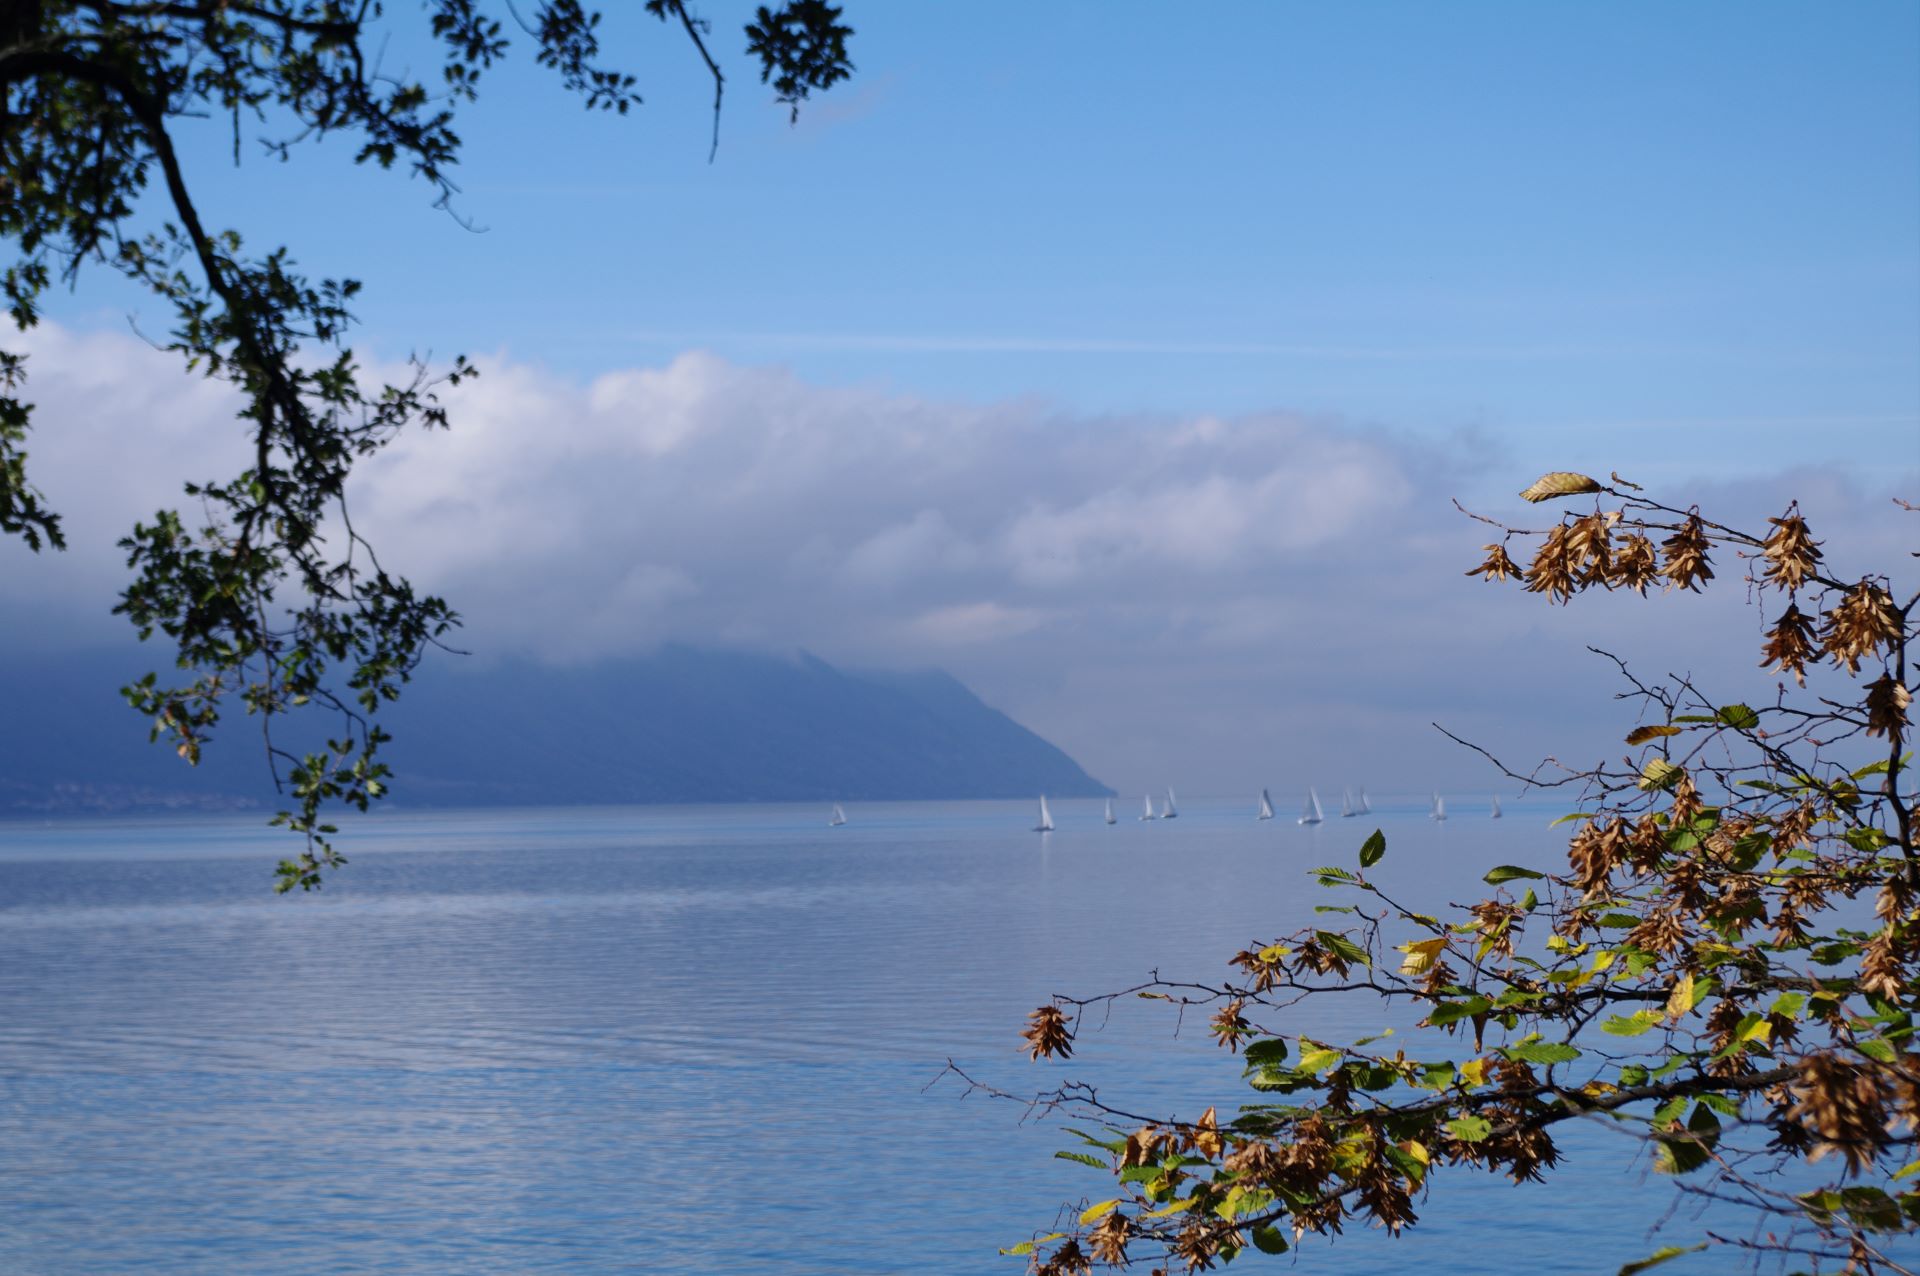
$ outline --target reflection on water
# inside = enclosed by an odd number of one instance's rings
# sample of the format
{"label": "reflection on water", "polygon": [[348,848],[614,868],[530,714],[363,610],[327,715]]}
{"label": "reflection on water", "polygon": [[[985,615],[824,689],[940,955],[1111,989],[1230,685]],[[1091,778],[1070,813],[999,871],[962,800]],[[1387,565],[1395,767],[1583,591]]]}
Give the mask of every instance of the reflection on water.
{"label": "reflection on water", "polygon": [[[1146,1006],[1124,1008],[1068,1065],[1030,1066],[1017,1048],[1024,1013],[1053,991],[1104,992],[1158,969],[1218,979],[1233,949],[1303,924],[1327,898],[1302,870],[1345,862],[1376,823],[1390,838],[1380,880],[1399,896],[1467,898],[1487,864],[1552,862],[1551,809],[1509,804],[1507,820],[1431,824],[1414,799],[1315,829],[1253,821],[1251,803],[1185,803],[1178,823],[1103,825],[1098,802],[1055,803],[1056,833],[1033,835],[1029,803],[891,805],[851,810],[852,824],[831,831],[812,807],[617,809],[389,815],[353,825],[349,867],[318,897],[274,898],[270,870],[282,847],[253,820],[0,824],[0,1270],[41,1273],[129,1270],[1019,1272],[996,1253],[1070,1203],[1109,1181],[1049,1155],[1067,1142],[1056,1130],[933,1081],[948,1057],[1011,1089],[1089,1078],[1137,1110],[1164,1111],[1191,1096],[1246,1102],[1233,1060]],[[1327,1255],[1309,1242],[1305,1263],[1351,1272],[1607,1271],[1649,1249],[1639,1218],[1665,1202],[1583,1135],[1554,1194],[1463,1177],[1428,1201],[1420,1229],[1399,1241],[1362,1233]],[[1379,1008],[1353,1004],[1367,1022],[1301,1022],[1330,1034],[1378,1027]]]}

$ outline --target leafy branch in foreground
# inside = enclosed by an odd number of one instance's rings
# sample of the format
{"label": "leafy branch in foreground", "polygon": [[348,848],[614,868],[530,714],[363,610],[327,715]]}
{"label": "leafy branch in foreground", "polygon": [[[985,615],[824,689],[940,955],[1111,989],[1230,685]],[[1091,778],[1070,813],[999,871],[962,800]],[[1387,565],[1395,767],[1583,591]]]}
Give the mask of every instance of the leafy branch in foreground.
{"label": "leafy branch in foreground", "polygon": [[[251,445],[251,464],[233,479],[188,485],[203,514],[197,526],[164,509],[120,542],[134,575],[118,606],[144,638],[162,632],[176,644],[176,679],[150,674],[125,689],[126,699],[193,764],[234,700],[260,719],[274,778],[296,805],[275,818],[305,838],[301,854],[280,864],[279,889],[312,888],[339,862],[321,812],[336,801],[362,809],[386,791],[377,710],[397,697],[420,661],[458,622],[452,609],[387,570],[351,520],[347,483],[353,467],[411,426],[445,427],[438,390],[476,375],[463,358],[434,374],[419,360],[401,383],[369,386],[346,339],[359,282],[302,276],[283,247],[251,254],[236,234],[203,221],[173,129],[183,117],[230,120],[235,162],[248,126],[267,153],[285,160],[299,143],[341,133],[357,139],[356,161],[409,169],[449,205],[462,143],[454,116],[509,47],[501,22],[483,0],[426,0],[427,24],[439,56],[437,84],[389,73],[379,55],[389,35],[379,0],[26,0],[0,7],[0,232],[17,251],[3,278],[7,308],[21,330],[37,322],[45,289],[95,266],[116,272],[165,304],[173,319],[165,346],[193,370],[232,386]],[[818,0],[789,0],[745,25],[746,50],[791,109],[852,71],[839,8]],[[599,14],[574,0],[538,0],[526,20],[509,4],[502,6],[534,41],[537,59],[591,110],[625,113],[640,100],[633,77],[600,61]],[[0,534],[19,536],[31,549],[65,547],[59,517],[29,480],[24,447],[31,422],[24,356],[0,350]],[[724,76],[706,46],[711,29],[679,0],[647,0],[646,13],[682,28],[715,80],[715,146]],[[276,742],[274,720],[306,705],[330,711],[334,725],[323,748],[296,752]],[[150,221],[148,187],[158,184],[163,212]]]}
{"label": "leafy branch in foreground", "polygon": [[[1151,980],[1101,997],[1061,997],[1034,1012],[1023,1035],[1035,1059],[1069,1057],[1085,1012],[1131,998],[1210,1012],[1213,1039],[1239,1057],[1256,1100],[1225,1116],[1212,1107],[1179,1118],[1131,1112],[1078,1083],[1020,1100],[1092,1125],[1062,1157],[1109,1173],[1115,1183],[1066,1227],[1010,1248],[1040,1274],[1059,1276],[1146,1259],[1195,1271],[1364,1221],[1396,1233],[1417,1223],[1416,1206],[1448,1171],[1479,1168],[1521,1181],[1550,1180],[1561,1155],[1556,1133],[1575,1120],[1623,1134],[1622,1160],[1644,1154],[1685,1193],[1718,1206],[1695,1235],[1621,1268],[1624,1275],[1710,1247],[1748,1254],[1782,1270],[1911,1273],[1920,1220],[1920,1058],[1913,1043],[1920,864],[1912,832],[1907,672],[1917,596],[1898,601],[1889,577],[1838,575],[1794,507],[1756,536],[1654,501],[1635,485],[1556,473],[1523,492],[1530,501],[1594,493],[1596,508],[1535,530],[1507,528],[1473,573],[1566,602],[1589,590],[1700,589],[1728,551],[1745,561],[1756,596],[1779,607],[1761,662],[1794,677],[1765,705],[1719,702],[1689,678],[1647,685],[1620,666],[1644,715],[1620,764],[1516,777],[1581,792],[1563,872],[1493,866],[1482,901],[1429,909],[1393,898],[1367,873],[1387,852],[1378,830],[1359,851],[1357,868],[1319,867],[1315,881],[1350,898],[1340,929],[1311,928],[1239,949],[1221,982]],[[1405,1008],[1412,1032],[1343,1042],[1313,1027],[1323,1001],[1354,998]],[[1817,696],[1800,691],[1822,660],[1832,665]],[[1525,569],[1507,551],[1516,540],[1534,545]]]}

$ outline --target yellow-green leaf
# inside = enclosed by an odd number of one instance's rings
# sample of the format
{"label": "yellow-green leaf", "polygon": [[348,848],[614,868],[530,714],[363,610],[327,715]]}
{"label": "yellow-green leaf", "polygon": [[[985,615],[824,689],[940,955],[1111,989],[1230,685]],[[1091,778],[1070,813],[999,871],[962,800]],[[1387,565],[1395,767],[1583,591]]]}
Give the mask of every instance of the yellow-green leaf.
{"label": "yellow-green leaf", "polygon": [[1558,497],[1602,491],[1602,485],[1591,477],[1573,472],[1550,472],[1542,476],[1518,495],[1532,504]]}
{"label": "yellow-green leaf", "polygon": [[1660,757],[1649,758],[1644,767],[1637,784],[1640,789],[1649,791],[1671,787],[1684,774],[1683,769]]}
{"label": "yellow-green leaf", "polygon": [[1339,1064],[1343,1057],[1342,1050],[1320,1047],[1302,1051],[1298,1065],[1301,1070],[1318,1073]]}
{"label": "yellow-green leaf", "polygon": [[1194,1202],[1192,1197],[1187,1197],[1173,1202],[1159,1209],[1141,1215],[1142,1218],[1153,1219],[1167,1217],[1190,1209]]}
{"label": "yellow-green leaf", "polygon": [[1676,1022],[1692,1010],[1694,1003],[1694,979],[1691,973],[1685,973],[1675,983],[1666,1005],[1666,1012],[1670,1021]]}
{"label": "yellow-green leaf", "polygon": [[1083,1211],[1079,1217],[1079,1222],[1084,1225],[1093,1223],[1114,1210],[1121,1202],[1121,1198],[1113,1198],[1094,1205]]}
{"label": "yellow-green leaf", "polygon": [[1410,942],[1399,947],[1407,954],[1400,968],[1402,974],[1413,976],[1424,974],[1430,969],[1446,945],[1445,937]]}
{"label": "yellow-green leaf", "polygon": [[1691,1246],[1667,1246],[1662,1248],[1645,1258],[1625,1264],[1619,1269],[1618,1276],[1634,1276],[1650,1268],[1664,1263],[1672,1258],[1706,1249],[1708,1245],[1707,1241]]}

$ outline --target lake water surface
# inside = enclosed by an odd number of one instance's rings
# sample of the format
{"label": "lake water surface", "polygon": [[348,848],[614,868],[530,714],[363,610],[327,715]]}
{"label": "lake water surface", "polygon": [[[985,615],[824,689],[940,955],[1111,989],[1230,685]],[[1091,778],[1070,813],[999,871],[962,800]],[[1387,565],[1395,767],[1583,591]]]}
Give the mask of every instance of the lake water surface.
{"label": "lake water surface", "polygon": [[[815,807],[617,808],[389,814],[348,822],[349,865],[318,895],[275,898],[270,877],[283,843],[256,818],[0,824],[0,1272],[1021,1272],[1022,1262],[995,1252],[1051,1224],[1060,1205],[1108,1196],[1109,1177],[1051,1156],[1072,1137],[939,1077],[949,1057],[985,1081],[1026,1092],[1081,1078],[1133,1111],[1191,1114],[1190,1099],[1248,1102],[1235,1060],[1149,1003],[1129,1003],[1067,1063],[1032,1065],[1018,1049],[1024,1014],[1052,993],[1112,991],[1149,973],[1220,979],[1238,946],[1297,928],[1332,898],[1304,876],[1317,863],[1349,864],[1368,830],[1387,831],[1382,883],[1407,898],[1476,898],[1477,875],[1493,863],[1555,864],[1565,843],[1544,825],[1559,808],[1513,803],[1499,824],[1459,796],[1450,822],[1431,824],[1423,801],[1382,802],[1374,819],[1254,823],[1250,801],[1188,803],[1177,822],[1101,824],[1098,802],[1055,802],[1056,833],[1039,838],[1026,803],[856,805],[838,830]],[[1606,1135],[1572,1132],[1566,1169],[1549,1188],[1446,1175],[1401,1240],[1365,1231],[1276,1260],[1249,1254],[1235,1270],[1605,1272],[1656,1247],[1647,1230],[1671,1194]],[[1292,1028],[1336,1035],[1380,1028],[1379,1008],[1355,1001],[1345,1022],[1314,1006]]]}

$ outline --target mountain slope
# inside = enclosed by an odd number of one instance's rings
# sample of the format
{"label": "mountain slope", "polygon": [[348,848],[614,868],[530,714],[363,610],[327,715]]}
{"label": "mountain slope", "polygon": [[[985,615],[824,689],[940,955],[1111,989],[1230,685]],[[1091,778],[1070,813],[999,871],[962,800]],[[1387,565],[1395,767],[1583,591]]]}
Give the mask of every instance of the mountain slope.
{"label": "mountain slope", "polygon": [[[856,674],[807,656],[791,658],[670,646],[649,657],[564,670],[522,663],[480,669],[445,660],[422,674],[388,713],[396,739],[387,752],[396,774],[393,805],[439,805],[805,801],[1097,795],[1109,792],[1060,750],[984,703],[944,672]],[[182,766],[161,746],[146,746],[139,722],[113,691],[143,666],[135,659],[86,656],[17,663],[0,674],[0,691],[12,729],[0,738],[0,811],[214,807],[273,802],[253,722],[236,717],[197,769]]]}

